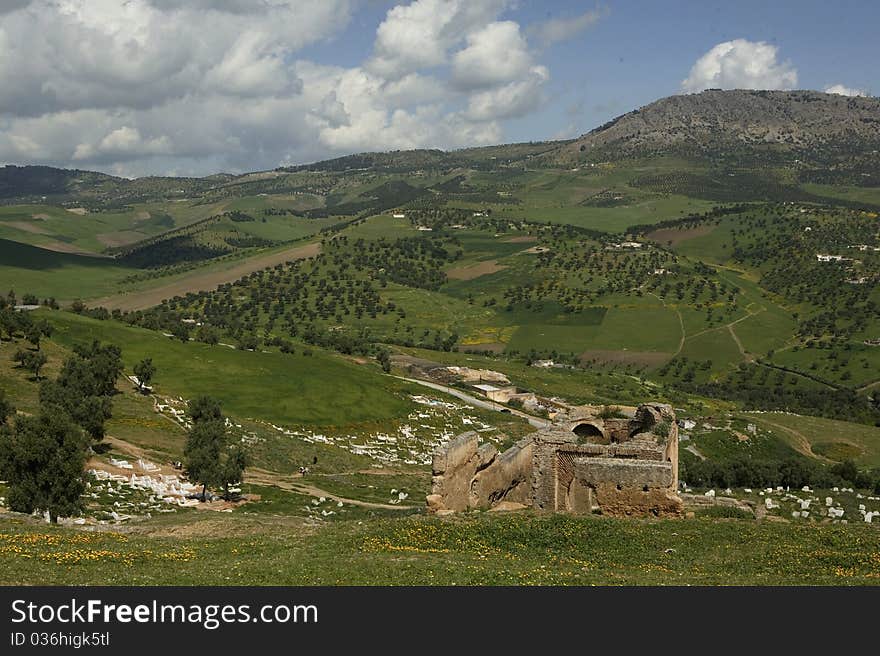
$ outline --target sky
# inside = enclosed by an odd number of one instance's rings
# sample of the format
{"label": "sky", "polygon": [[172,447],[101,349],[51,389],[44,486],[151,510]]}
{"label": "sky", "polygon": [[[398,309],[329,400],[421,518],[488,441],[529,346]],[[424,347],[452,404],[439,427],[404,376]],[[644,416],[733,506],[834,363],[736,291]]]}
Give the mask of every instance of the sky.
{"label": "sky", "polygon": [[575,137],[618,115],[672,94],[699,92],[705,88],[810,89],[852,95],[880,95],[876,29],[880,22],[880,2],[791,0],[685,1],[415,0],[409,3],[374,0],[0,0],[0,164],[37,164],[102,171],[124,177],[248,172],[304,163],[357,152],[420,148],[450,148]]}

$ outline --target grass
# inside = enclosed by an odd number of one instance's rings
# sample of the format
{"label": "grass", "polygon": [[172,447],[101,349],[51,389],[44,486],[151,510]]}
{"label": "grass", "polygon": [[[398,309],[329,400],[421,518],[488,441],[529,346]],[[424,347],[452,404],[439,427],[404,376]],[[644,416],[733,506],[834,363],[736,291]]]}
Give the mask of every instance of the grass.
{"label": "grass", "polygon": [[343,233],[353,240],[360,238],[368,240],[387,238],[393,235],[397,237],[416,236],[422,233],[413,227],[408,218],[396,219],[390,214],[383,214],[370,218],[366,221],[346,228]]}
{"label": "grass", "polygon": [[[853,459],[860,467],[880,467],[880,427],[871,426],[810,416],[793,415],[784,413],[766,413],[752,416],[758,423],[769,422],[793,429],[807,440],[816,452],[832,459]],[[777,431],[781,436],[785,437],[785,432]]]}
{"label": "grass", "polygon": [[[430,489],[430,476],[427,469],[409,474],[393,473],[345,473],[307,476],[305,480],[320,488],[338,496],[389,505],[392,501],[407,505],[422,505]],[[399,501],[399,492],[407,494],[408,498]],[[392,495],[391,490],[397,491]]]}
{"label": "grass", "polygon": [[680,355],[694,361],[702,362],[710,359],[712,363],[708,374],[727,372],[743,359],[730,333],[726,327],[721,327],[687,339]]}
{"label": "grass", "polygon": [[62,301],[71,300],[81,296],[85,297],[115,292],[120,280],[137,270],[121,266],[110,259],[56,252],[0,238],[0,279],[5,290],[15,289],[18,294],[31,293],[43,298],[54,297]]}
{"label": "grass", "polygon": [[880,377],[880,347],[868,346],[858,342],[848,342],[846,348],[836,349],[800,348],[796,351],[792,349],[776,352],[771,360],[776,364],[812,375],[824,380],[850,387],[856,387],[877,381]]}
{"label": "grass", "polygon": [[190,398],[200,395],[209,395],[220,399],[227,414],[242,418],[255,417],[284,424],[301,425],[344,425],[356,422],[405,416],[412,407],[401,384],[381,376],[373,365],[358,365],[314,348],[312,356],[239,351],[220,346],[213,347],[194,342],[182,343],[158,333],[112,321],[99,321],[68,313],[45,313],[56,329],[52,339],[67,347],[96,339],[120,345],[128,371],[144,357],[152,357],[156,367],[155,386],[160,394]]}
{"label": "grass", "polygon": [[[530,585],[858,585],[875,584],[880,576],[880,556],[877,527],[866,525],[823,525],[706,518],[672,521],[595,518],[589,517],[480,514],[444,519],[423,517],[323,522],[318,529],[287,521],[285,531],[272,530],[281,521],[269,516],[232,514],[218,519],[200,519],[201,523],[221,524],[233,537],[151,537],[137,534],[87,533],[58,528],[34,528],[17,519],[0,523],[0,583],[7,585],[72,584],[139,585]],[[166,523],[180,520],[163,517]]]}
{"label": "grass", "polygon": [[534,323],[520,327],[513,335],[507,347],[525,352],[533,348],[575,353],[596,349],[651,351],[673,353],[677,348],[681,332],[678,320],[673,311],[662,307],[639,306],[635,307],[609,307],[599,325],[595,324],[595,313],[586,313],[585,322],[579,323],[577,314],[560,324]]}

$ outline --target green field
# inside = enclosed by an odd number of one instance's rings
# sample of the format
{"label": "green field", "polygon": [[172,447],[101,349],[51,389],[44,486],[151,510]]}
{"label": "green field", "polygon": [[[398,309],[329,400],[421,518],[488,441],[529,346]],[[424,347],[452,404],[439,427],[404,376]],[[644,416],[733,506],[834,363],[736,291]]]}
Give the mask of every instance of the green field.
{"label": "green field", "polygon": [[98,296],[115,292],[119,281],[136,271],[117,264],[111,259],[60,253],[0,238],[0,284],[4,290],[14,289],[18,294],[31,293],[43,298],[54,297],[60,300],[71,300],[80,296]]}
{"label": "green field", "polygon": [[559,324],[537,323],[521,327],[513,335],[508,347],[526,351],[531,348],[554,349],[564,352],[581,352],[595,349],[606,350],[624,350],[675,353],[681,333],[677,317],[671,310],[660,307],[615,308],[610,307],[599,325],[595,325],[590,315],[583,324],[579,324],[577,315]]}
{"label": "green field", "polygon": [[[759,422],[777,424],[788,428],[809,442],[815,452],[837,460],[852,459],[861,466],[870,467],[880,467],[880,427],[869,426],[814,417],[781,413],[766,413],[750,417]],[[776,430],[778,434],[791,440],[792,434]]]}
{"label": "green field", "polygon": [[230,415],[243,418],[254,417],[291,425],[344,425],[359,422],[399,417],[406,414],[412,407],[404,391],[405,387],[388,380],[378,384],[380,373],[373,365],[358,365],[337,356],[314,350],[311,356],[239,351],[219,345],[213,347],[194,342],[182,343],[153,331],[130,327],[113,321],[99,321],[66,313],[46,313],[56,329],[52,339],[66,346],[98,339],[120,345],[128,369],[144,357],[152,357],[157,369],[154,385],[161,394],[191,398],[200,395],[209,395],[219,399]]}

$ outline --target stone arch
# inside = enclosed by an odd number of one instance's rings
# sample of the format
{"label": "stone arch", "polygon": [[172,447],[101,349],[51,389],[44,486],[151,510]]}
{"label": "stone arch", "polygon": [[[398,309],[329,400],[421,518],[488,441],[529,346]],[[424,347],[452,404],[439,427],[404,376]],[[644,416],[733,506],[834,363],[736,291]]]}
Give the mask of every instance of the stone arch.
{"label": "stone arch", "polygon": [[605,434],[602,427],[591,421],[581,421],[575,423],[571,429],[571,431],[581,439],[601,438],[605,439]]}

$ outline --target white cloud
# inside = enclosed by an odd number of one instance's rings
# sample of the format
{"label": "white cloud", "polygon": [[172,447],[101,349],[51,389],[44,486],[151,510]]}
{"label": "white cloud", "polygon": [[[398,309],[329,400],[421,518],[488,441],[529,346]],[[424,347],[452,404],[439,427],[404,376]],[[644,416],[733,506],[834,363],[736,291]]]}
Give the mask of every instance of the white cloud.
{"label": "white cloud", "polygon": [[825,88],[824,91],[827,93],[848,96],[867,96],[868,92],[863,89],[847,87],[841,84],[835,84]]}
{"label": "white cloud", "polygon": [[518,79],[529,73],[532,66],[532,59],[525,40],[520,33],[519,25],[512,21],[492,22],[479,30],[472,32],[467,38],[467,47],[459,51],[454,55],[452,71],[453,81],[458,87],[465,89],[474,89],[485,88],[508,83]]}
{"label": "white cloud", "polygon": [[536,62],[517,23],[499,19],[511,0],[421,0],[390,9],[377,31],[372,51],[359,65],[330,66],[304,59],[300,51],[310,44],[340,37],[349,22],[352,0],[31,0],[0,17],[0,162],[35,163],[99,169],[126,176],[173,172],[188,175],[263,169],[359,151],[425,147],[447,148],[500,142],[503,138],[502,121],[531,112],[541,104],[550,71]]}
{"label": "white cloud", "polygon": [[594,25],[608,13],[606,9],[595,9],[573,17],[557,18],[550,19],[534,25],[529,28],[529,33],[545,46],[571,39]]}
{"label": "white cloud", "polygon": [[510,4],[509,0],[417,0],[411,4],[396,6],[389,11],[386,18],[378,27],[373,56],[367,64],[368,70],[387,78],[396,78],[418,70],[439,66],[446,63],[449,50],[462,41],[469,32],[482,27],[496,18],[505,7]]}
{"label": "white cloud", "polygon": [[122,159],[137,158],[147,155],[166,155],[172,153],[172,145],[170,139],[164,135],[158,137],[145,139],[137,128],[123,126],[109,132],[96,144],[85,142],[77,145],[72,156],[74,160],[95,160],[108,158],[115,159]]}
{"label": "white cloud", "polygon": [[718,44],[697,60],[693,66],[688,77],[682,82],[682,89],[687,92],[696,92],[710,88],[735,89],[791,89],[796,87],[798,78],[797,71],[789,61],[779,62],[777,58],[778,47],[762,42],[752,42],[742,38]]}

